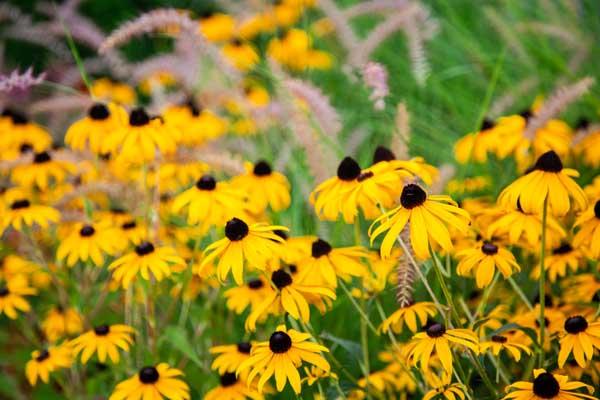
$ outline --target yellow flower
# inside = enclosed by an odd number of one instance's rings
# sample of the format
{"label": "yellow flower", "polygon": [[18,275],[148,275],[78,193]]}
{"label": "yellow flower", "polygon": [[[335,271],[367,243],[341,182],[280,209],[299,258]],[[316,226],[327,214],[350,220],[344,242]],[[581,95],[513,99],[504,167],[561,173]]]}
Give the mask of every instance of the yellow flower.
{"label": "yellow flower", "polygon": [[234,18],[232,16],[222,13],[214,13],[210,12],[200,16],[199,29],[209,42],[219,42],[226,41],[232,38],[235,32],[235,27],[236,23]]}
{"label": "yellow flower", "polygon": [[105,101],[113,101],[116,103],[124,105],[132,105],[136,103],[136,94],[133,88],[125,84],[113,81],[108,78],[102,78],[94,81],[92,85],[91,92],[92,96]]}
{"label": "yellow flower", "polygon": [[128,353],[130,346],[133,342],[132,335],[134,329],[126,325],[100,325],[89,331],[84,333],[71,341],[74,356],[81,354],[81,362],[85,364],[95,352],[98,356],[98,360],[102,363],[106,361],[107,355],[114,364],[118,363],[120,358],[118,350],[120,348]]}
{"label": "yellow flower", "polygon": [[156,366],[147,366],[142,368],[139,373],[126,380],[119,383],[109,398],[109,400],[160,400],[164,399],[175,400],[187,400],[191,399],[189,386],[183,381],[178,378],[184,373],[177,369],[169,367],[167,363],[161,363]]}
{"label": "yellow flower", "polygon": [[18,111],[6,108],[0,116],[0,158],[7,160],[17,159],[20,155],[31,152],[40,153],[49,149],[52,143],[52,137],[47,131],[38,125],[31,122],[25,115]]}
{"label": "yellow flower", "polygon": [[438,313],[434,303],[428,302],[417,302],[400,308],[383,321],[379,329],[386,334],[391,329],[396,333],[401,333],[405,323],[411,332],[416,333],[419,327],[424,327],[429,317],[433,317]]}
{"label": "yellow flower", "polygon": [[113,279],[121,284],[122,288],[126,290],[139,273],[144,280],[150,280],[150,274],[159,282],[164,278],[169,276],[177,266],[184,267],[186,264],[183,258],[179,257],[173,248],[166,246],[156,248],[153,244],[147,241],[143,241],[135,247],[134,251],[123,256],[112,262],[108,267],[109,271],[113,271]]}
{"label": "yellow flower", "polygon": [[572,169],[564,168],[560,159],[554,151],[548,151],[539,157],[531,172],[519,178],[503,190],[497,201],[506,207],[518,208],[518,202],[526,213],[541,213],[547,198],[549,213],[556,216],[564,216],[571,207],[570,196],[575,201],[577,208],[582,210],[587,207],[587,199],[583,191],[571,177],[578,177],[578,172]]}
{"label": "yellow flower", "polygon": [[567,318],[564,323],[564,332],[560,342],[560,350],[558,358],[558,364],[559,368],[563,367],[569,355],[572,353],[576,361],[580,367],[586,367],[588,363],[592,358],[594,354],[594,349],[600,349],[600,322],[594,322],[588,323],[585,317],[578,315]]}
{"label": "yellow flower", "polygon": [[47,314],[41,325],[43,331],[49,342],[55,342],[62,337],[66,335],[72,335],[80,333],[83,329],[83,320],[81,314],[79,314],[77,310],[70,308],[64,310],[60,307],[53,307]]}
{"label": "yellow flower", "polygon": [[165,125],[173,128],[181,133],[180,143],[190,146],[202,144],[208,140],[217,138],[225,133],[228,124],[220,117],[209,110],[198,107],[194,101],[190,100],[188,103],[180,105],[173,105],[166,108],[163,114]]}
{"label": "yellow flower", "polygon": [[403,187],[399,206],[384,214],[374,221],[369,230],[369,235],[372,243],[380,234],[387,231],[381,246],[380,253],[383,258],[389,258],[393,246],[398,236],[408,223],[410,227],[410,241],[416,256],[423,260],[429,257],[429,242],[438,244],[444,251],[449,252],[453,247],[446,223],[459,231],[464,233],[468,230],[469,214],[458,207],[450,197],[442,195],[429,195],[419,186],[415,184],[409,184]]}
{"label": "yellow flower", "polygon": [[469,276],[473,269],[476,277],[476,283],[478,288],[483,288],[490,284],[494,276],[497,268],[506,280],[509,277],[515,272],[520,271],[520,268],[511,252],[488,241],[484,241],[479,243],[476,248],[466,249],[455,254],[460,260],[457,267],[457,273],[461,276]]}
{"label": "yellow flower", "polygon": [[508,337],[501,335],[493,335],[489,341],[481,342],[480,345],[480,352],[484,353],[490,349],[494,356],[499,356],[501,350],[507,351],[510,356],[517,362],[519,362],[521,358],[521,351],[528,355],[533,354],[530,348],[522,344],[511,341]]}
{"label": "yellow flower", "polygon": [[248,342],[241,342],[237,344],[231,345],[212,346],[209,350],[211,354],[218,354],[211,365],[212,369],[217,371],[221,375],[235,372],[242,363],[249,358],[252,346],[252,343]]}
{"label": "yellow flower", "polygon": [[277,392],[282,392],[288,380],[296,394],[301,393],[301,380],[297,369],[305,361],[320,368],[324,371],[330,371],[330,365],[319,353],[329,351],[326,347],[310,341],[311,335],[287,328],[283,325],[279,325],[268,341],[257,343],[252,349],[250,358],[242,363],[237,371],[238,374],[250,368],[247,382],[252,382],[259,375],[258,391],[262,393],[265,383],[275,374]]}
{"label": "yellow flower", "polygon": [[[553,249],[550,255],[549,253],[545,259],[545,271],[550,282],[555,282],[560,277],[566,277],[568,270],[576,272],[584,260],[584,255],[582,251],[575,249],[568,243],[564,242],[559,246]],[[532,271],[530,275],[532,279],[538,280],[540,275],[541,268],[539,262]]]}
{"label": "yellow flower", "polygon": [[267,261],[272,258],[280,255],[283,250],[283,239],[274,233],[275,230],[289,230],[283,226],[275,226],[259,223],[250,225],[238,218],[233,218],[226,223],[225,230],[225,237],[209,245],[203,252],[207,256],[202,260],[201,267],[219,258],[217,266],[217,274],[220,281],[224,281],[231,270],[236,284],[243,285],[244,263],[263,270]]}
{"label": "yellow flower", "polygon": [[58,184],[63,183],[66,179],[68,174],[75,172],[75,166],[68,162],[53,160],[49,152],[45,152],[35,153],[31,164],[20,165],[15,167],[12,171],[11,176],[11,180],[18,185],[25,188],[34,188],[43,191],[47,189],[53,184]]}
{"label": "yellow flower", "polygon": [[470,161],[474,161],[479,163],[483,163],[487,161],[487,154],[490,152],[494,152],[499,144],[498,135],[496,131],[496,126],[495,122],[487,119],[485,119],[482,124],[480,131],[474,133],[470,133],[461,138],[455,143],[454,150],[455,159],[461,164],[465,164]]}
{"label": "yellow flower", "polygon": [[291,69],[298,70],[303,70],[307,68],[324,69],[328,69],[332,66],[333,60],[330,54],[323,51],[312,49],[311,39],[306,31],[294,28],[288,31],[282,38],[275,37],[269,42],[267,50],[268,56]]}
{"label": "yellow flower", "polygon": [[310,368],[304,367],[304,371],[306,375],[306,377],[302,379],[302,383],[306,382],[310,387],[317,381],[322,379],[329,378],[337,380],[338,378],[337,374],[330,371],[326,371],[319,368],[320,367],[312,366]]}
{"label": "yellow flower", "polygon": [[584,247],[589,248],[590,256],[595,259],[600,258],[600,199],[595,204],[579,215],[575,222],[574,227],[578,230],[573,239],[573,246],[577,248]]}
{"label": "yellow flower", "polygon": [[118,229],[104,223],[90,224],[78,223],[73,226],[70,234],[60,242],[57,252],[57,260],[66,260],[67,267],[72,267],[79,261],[86,263],[89,259],[96,266],[103,266],[106,255],[113,256],[123,247],[123,236]]}
{"label": "yellow flower", "polygon": [[451,383],[451,374],[444,372],[440,378],[434,374],[428,374],[428,380],[433,388],[424,395],[423,400],[444,399],[448,400],[465,399],[465,393],[467,389],[463,384],[457,383]]}
{"label": "yellow flower", "polygon": [[127,123],[127,115],[125,110],[121,107],[113,103],[106,105],[102,103],[96,103],[89,108],[87,116],[71,125],[65,135],[65,143],[74,150],[82,151],[89,150],[93,153],[98,154],[102,154],[102,143],[108,135],[112,134],[123,125]]}
{"label": "yellow flower", "polygon": [[38,291],[34,288],[28,286],[27,279],[21,275],[16,275],[6,282],[0,284],[0,314],[3,313],[11,319],[16,319],[17,315],[17,310],[28,312],[31,308],[29,304],[25,299],[24,296],[35,295]]}
{"label": "yellow flower", "polygon": [[71,349],[67,345],[63,344],[64,345],[49,348],[39,351],[34,351],[31,355],[31,360],[27,362],[25,369],[25,373],[30,385],[34,386],[39,378],[45,383],[49,382],[50,373],[62,368],[69,368],[72,363]]}
{"label": "yellow flower", "polygon": [[593,395],[594,391],[592,387],[581,382],[574,381],[570,382],[568,376],[549,373],[542,369],[535,369],[533,382],[520,381],[509,385],[506,389],[508,393],[502,400],[568,400],[589,399],[594,400],[597,398],[590,395],[580,393],[573,391],[583,388]]}
{"label": "yellow flower", "polygon": [[249,384],[243,380],[241,376],[236,376],[235,373],[228,372],[220,375],[220,385],[212,389],[204,396],[203,400],[244,400],[248,399],[257,400],[263,400],[264,398],[262,394],[257,391],[255,384]]}
{"label": "yellow flower", "polygon": [[264,301],[265,297],[270,294],[272,290],[268,283],[261,277],[247,281],[246,285],[231,288],[225,291],[224,295],[227,300],[226,304],[228,308],[237,314],[241,314],[245,309],[249,307],[253,310]]}
{"label": "yellow flower", "polygon": [[273,211],[280,211],[289,207],[291,201],[290,190],[290,185],[286,177],[282,174],[272,170],[271,165],[262,159],[255,164],[245,163],[246,173],[235,177],[231,180],[231,186],[244,193],[248,199],[252,211],[256,213],[260,213],[270,206]]}
{"label": "yellow flower", "polygon": [[238,38],[236,38],[223,45],[222,51],[225,57],[239,70],[245,72],[253,68],[259,61],[259,56],[252,44],[245,42]]}

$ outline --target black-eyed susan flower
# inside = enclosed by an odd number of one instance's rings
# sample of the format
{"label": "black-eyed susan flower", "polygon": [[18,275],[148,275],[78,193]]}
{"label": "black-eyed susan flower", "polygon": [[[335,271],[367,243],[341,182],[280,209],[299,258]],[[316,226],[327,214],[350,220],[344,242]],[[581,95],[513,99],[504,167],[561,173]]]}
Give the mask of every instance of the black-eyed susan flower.
{"label": "black-eyed susan flower", "polygon": [[218,182],[212,175],[203,175],[196,183],[195,185],[176,196],[172,204],[172,212],[176,214],[184,210],[187,215],[187,220],[188,224],[193,225],[199,224],[202,229],[207,229],[213,226],[221,226],[227,222],[235,212],[239,212],[245,208],[244,203],[245,194],[235,186],[227,182],[221,181]]}
{"label": "black-eyed susan flower", "polygon": [[233,345],[226,345],[214,346],[209,349],[210,353],[217,355],[211,365],[211,369],[218,371],[219,374],[222,375],[228,372],[233,374],[241,364],[250,357],[252,346],[252,342],[241,342]]}
{"label": "black-eyed susan flower", "polygon": [[184,374],[179,369],[171,368],[167,363],[161,363],[155,366],[148,366],[144,367],[135,375],[128,379],[119,383],[110,396],[108,400],[160,400],[164,399],[175,400],[187,400],[191,399],[189,386],[179,378]]}
{"label": "black-eyed susan flower", "polygon": [[146,240],[148,235],[148,228],[144,223],[136,221],[136,220],[132,218],[122,222],[119,226],[120,230],[127,240],[134,245],[139,245],[141,242]]}
{"label": "black-eyed susan flower", "polygon": [[420,369],[427,372],[431,355],[435,351],[440,360],[442,367],[450,375],[453,369],[453,360],[450,345],[457,344],[465,347],[476,353],[479,351],[479,342],[477,336],[473,331],[466,329],[447,329],[442,323],[433,323],[426,328],[425,331],[415,334],[409,343],[407,349],[407,359],[413,366],[420,365]]}
{"label": "black-eyed susan flower", "polygon": [[166,125],[171,127],[176,130],[181,132],[181,137],[179,140],[182,144],[190,146],[195,145],[199,145],[211,139],[214,139],[224,134],[227,127],[226,121],[209,110],[201,107],[191,100],[186,103],[181,105],[173,105],[166,108],[163,113],[163,117]]}
{"label": "black-eyed susan flower", "polygon": [[[584,259],[584,255],[581,250],[573,248],[569,243],[564,242],[558,246],[552,249],[550,254],[545,259],[545,271],[550,282],[555,282],[560,277],[565,277],[568,271],[575,272],[578,270]],[[536,280],[539,279],[541,269],[539,263],[538,263],[531,273],[531,277]]]}
{"label": "black-eyed susan flower", "polygon": [[291,69],[300,71],[307,68],[322,69],[329,69],[333,61],[330,54],[320,50],[316,50],[312,48],[312,40],[306,31],[299,29],[290,29],[282,38],[276,37],[269,42],[267,52],[268,56],[273,58],[274,60]]}
{"label": "black-eyed susan flower", "polygon": [[520,361],[522,352],[530,356],[532,353],[530,348],[520,343],[512,341],[511,338],[501,335],[493,335],[488,341],[484,341],[480,343],[480,352],[484,353],[490,350],[494,356],[499,356],[501,351],[506,351],[516,362]]}
{"label": "black-eyed susan flower", "polygon": [[503,400],[561,400],[596,399],[596,397],[586,394],[576,392],[577,389],[586,389],[590,394],[594,394],[594,389],[590,386],[584,383],[576,381],[569,382],[569,378],[565,375],[552,374],[543,369],[535,369],[533,374],[534,378],[533,382],[521,381],[509,385],[506,389],[508,394],[503,397]]}
{"label": "black-eyed susan flower", "polygon": [[94,266],[103,266],[105,257],[115,255],[123,246],[123,236],[118,229],[106,223],[98,223],[94,224],[82,223],[78,223],[73,225],[71,232],[62,240],[57,250],[56,256],[58,260],[65,260],[67,266],[72,267],[79,261],[86,263],[89,259]]}
{"label": "black-eyed susan flower", "polygon": [[594,259],[600,259],[600,199],[591,206],[578,216],[575,222],[574,227],[577,231],[573,239],[573,246],[577,248],[582,247],[589,249],[589,255]]}
{"label": "black-eyed susan flower", "polygon": [[592,273],[583,273],[564,279],[561,282],[566,298],[573,302],[590,303],[600,296],[600,280]]}
{"label": "black-eyed susan flower", "polygon": [[230,288],[225,291],[224,295],[227,300],[226,304],[228,308],[238,314],[241,314],[247,308],[255,309],[260,304],[263,302],[267,295],[271,295],[272,289],[267,281],[261,277],[248,280],[244,285]]}
{"label": "black-eyed susan flower", "polygon": [[123,125],[127,123],[127,113],[122,107],[112,103],[107,104],[100,103],[96,103],[88,109],[87,116],[72,124],[67,131],[65,135],[65,143],[70,147],[75,150],[81,151],[88,150],[95,154],[101,154],[103,151],[103,142],[107,136],[113,133]]}
{"label": "black-eyed susan flower", "polygon": [[479,131],[474,133],[469,133],[457,141],[454,146],[454,152],[455,158],[460,164],[465,164],[471,160],[480,163],[487,162],[487,154],[490,152],[494,152],[499,143],[499,137],[496,131],[496,125],[494,121],[485,118]]}
{"label": "black-eyed susan flower", "polygon": [[208,41],[215,42],[220,42],[228,40],[234,35],[236,23],[234,16],[219,12],[208,12],[201,15],[199,21],[199,31],[205,36]]}
{"label": "black-eyed susan flower", "polygon": [[270,225],[263,223],[258,223],[250,225],[238,218],[233,218],[225,224],[225,237],[209,245],[204,251],[206,257],[202,260],[201,267],[218,259],[217,270],[218,279],[224,281],[231,270],[235,281],[239,285],[243,284],[244,263],[259,269],[264,269],[268,260],[280,254],[282,250],[284,240],[273,232],[277,230],[288,231],[287,227]]}
{"label": "black-eyed susan flower", "polygon": [[326,285],[333,288],[337,287],[337,281],[338,277],[347,280],[352,276],[363,276],[366,272],[366,266],[361,263],[360,259],[369,257],[368,252],[360,246],[355,246],[339,248],[334,248],[325,240],[319,238],[311,244],[311,255],[298,263],[300,270],[300,277],[306,284],[317,285]]}
{"label": "black-eyed susan flower", "polygon": [[442,373],[439,377],[435,374],[428,374],[427,379],[432,389],[425,393],[422,400],[432,400],[436,399],[455,400],[459,399],[464,400],[466,396],[465,392],[467,391],[467,387],[460,383],[452,383],[452,378],[450,374],[446,373]]}
{"label": "black-eyed susan flower", "polygon": [[37,290],[35,288],[29,287],[28,282],[26,277],[22,275],[17,275],[4,282],[0,282],[0,313],[3,313],[11,319],[16,319],[17,315],[17,310],[24,312],[30,311],[31,306],[24,297],[37,294]]}
{"label": "black-eyed susan flower", "polygon": [[387,333],[390,329],[396,333],[400,333],[405,325],[408,327],[411,332],[416,333],[420,327],[424,327],[429,317],[433,317],[437,314],[437,310],[435,304],[431,302],[417,302],[401,307],[384,320],[379,328],[382,332]]}
{"label": "black-eyed susan flower", "polygon": [[5,108],[0,116],[0,147],[1,145],[0,156],[4,159],[14,159],[20,154],[27,153],[32,151],[37,153],[45,151],[49,149],[52,143],[52,137],[46,130],[29,120],[26,115],[15,109]]}
{"label": "black-eyed susan flower", "polygon": [[113,271],[113,279],[118,282],[124,289],[128,288],[132,281],[136,278],[139,273],[144,280],[150,280],[150,274],[159,282],[164,278],[170,276],[175,267],[184,267],[186,264],[184,259],[178,256],[174,248],[167,246],[156,247],[150,242],[144,241],[134,247],[134,251],[127,254],[113,261],[108,267],[109,271]]}
{"label": "black-eyed susan flower", "polygon": [[120,359],[119,348],[126,352],[129,351],[130,346],[133,342],[132,334],[134,333],[134,329],[129,326],[120,324],[114,325],[100,325],[95,327],[91,330],[84,333],[71,341],[74,357],[81,356],[81,362],[85,364],[96,353],[99,361],[103,364],[106,360],[108,356],[113,363],[118,363]]}
{"label": "black-eyed susan flower", "polygon": [[[552,336],[557,334],[562,331],[562,327],[564,323],[565,317],[564,313],[556,307],[551,307],[552,301],[547,297],[544,315],[544,328],[547,333],[544,338],[543,346],[546,351],[550,350]],[[509,321],[523,327],[533,329],[536,333],[539,342],[541,341],[540,334],[540,305],[536,304],[532,310],[522,312],[513,316]],[[526,333],[521,330],[509,331],[504,333],[505,336],[512,337],[512,341],[521,343],[528,346],[532,344],[532,340]]]}
{"label": "black-eyed susan flower", "polygon": [[304,370],[306,377],[302,379],[302,383],[306,382],[310,387],[316,382],[320,380],[329,378],[338,380],[338,376],[334,372],[328,371],[323,370],[313,365],[310,368],[304,367]]}
{"label": "black-eyed susan flower", "polygon": [[69,368],[72,363],[72,357],[71,350],[67,345],[63,344],[63,345],[52,347],[45,349],[32,352],[30,361],[28,361],[25,368],[25,372],[28,382],[33,386],[37,383],[38,378],[45,383],[49,382],[50,373],[62,368]]}
{"label": "black-eyed susan flower", "polygon": [[327,298],[334,300],[336,296],[334,291],[326,287],[315,285],[311,285],[300,279],[295,282],[293,277],[289,273],[282,269],[272,272],[271,280],[276,289],[271,292],[261,303],[254,308],[248,317],[245,325],[247,330],[254,331],[256,328],[256,321],[267,311],[274,307],[278,310],[282,310],[286,312],[293,318],[308,322],[310,317],[310,311],[309,304],[321,298]]}
{"label": "black-eyed susan flower", "polygon": [[279,325],[268,341],[256,343],[253,347],[250,358],[242,363],[237,371],[238,374],[249,369],[248,382],[253,382],[256,377],[260,376],[258,383],[258,391],[262,393],[265,383],[275,374],[276,387],[279,392],[283,391],[288,380],[295,393],[299,394],[301,390],[301,381],[298,369],[304,361],[316,366],[325,371],[330,371],[330,364],[321,356],[320,352],[328,352],[327,348],[311,341],[311,335],[287,328],[283,325]]}
{"label": "black-eyed susan flower", "polygon": [[509,277],[514,273],[521,270],[513,254],[508,250],[489,241],[479,242],[475,248],[467,249],[460,251],[456,255],[460,260],[457,266],[457,273],[461,276],[466,276],[475,275],[477,287],[482,288],[490,284],[497,269],[502,274],[505,279]]}
{"label": "black-eyed susan flower", "polygon": [[59,184],[65,181],[68,175],[75,171],[74,165],[69,162],[64,161],[54,160],[49,152],[45,152],[35,153],[31,163],[17,166],[11,171],[11,180],[21,187],[28,188],[35,188],[44,191],[52,184]]}
{"label": "black-eyed susan flower", "polygon": [[64,336],[77,334],[83,331],[83,320],[81,314],[76,309],[72,308],[63,309],[61,306],[51,308],[42,322],[41,326],[44,333],[49,342],[55,342]]}
{"label": "black-eyed susan flower", "polygon": [[577,209],[584,210],[587,206],[587,199],[585,193],[571,177],[576,177],[580,175],[576,170],[565,168],[557,154],[553,151],[548,151],[540,156],[533,167],[532,171],[516,180],[503,190],[498,199],[499,203],[507,207],[518,208],[518,202],[526,213],[541,213],[547,198],[549,213],[556,216],[564,216],[571,208],[571,197],[575,202]]}
{"label": "black-eyed susan flower", "polygon": [[228,373],[221,374],[219,378],[219,386],[216,387],[207,392],[203,399],[206,400],[244,400],[248,399],[255,400],[263,400],[264,398],[262,394],[257,391],[256,384],[249,384],[242,379],[242,375],[237,377],[235,373],[227,372]]}
{"label": "black-eyed susan flower", "polygon": [[94,81],[90,90],[93,97],[106,101],[109,101],[124,105],[133,105],[136,101],[136,94],[134,89],[129,85],[119,82],[114,81],[109,78],[101,78]]}
{"label": "black-eyed susan flower", "polygon": [[291,200],[289,182],[285,176],[279,172],[273,171],[270,164],[263,159],[253,165],[250,163],[245,163],[246,173],[233,178],[231,182],[231,186],[245,193],[251,208],[253,212],[260,213],[270,206],[273,211],[280,211],[289,207]]}
{"label": "black-eyed susan flower", "polygon": [[240,38],[234,38],[224,45],[222,49],[223,54],[235,67],[241,71],[247,71],[253,68],[259,62],[259,56],[256,50],[252,44],[243,40]]}
{"label": "black-eyed susan flower", "polygon": [[116,159],[119,161],[137,164],[153,161],[156,157],[157,153],[163,156],[169,155],[174,153],[176,149],[176,139],[180,132],[174,129],[166,129],[160,118],[151,118],[143,108],[136,108],[130,112],[129,116],[128,123],[124,124],[111,135],[104,140],[103,152],[109,152],[117,156]]}
{"label": "black-eyed susan flower", "polygon": [[31,198],[24,191],[14,188],[8,190],[3,197],[2,208],[0,211],[0,230],[3,231],[10,227],[18,231],[22,231],[25,227],[32,227],[36,225],[44,229],[48,228],[51,223],[57,223],[60,218],[60,213],[52,207],[39,204],[33,204]]}
{"label": "black-eyed susan flower", "polygon": [[594,349],[600,349],[600,322],[588,322],[585,317],[579,315],[567,317],[564,323],[564,331],[560,340],[560,350],[558,358],[558,366],[562,368],[571,352],[579,366],[585,367],[592,358],[594,354]]}
{"label": "black-eyed susan flower", "polygon": [[446,223],[461,232],[468,232],[469,214],[461,209],[457,205],[450,197],[442,195],[428,195],[418,184],[408,184],[403,188],[400,200],[400,205],[379,217],[374,222],[369,229],[369,235],[372,243],[378,236],[387,231],[381,246],[380,253],[383,258],[389,258],[393,245],[401,231],[408,223],[410,227],[410,241],[416,256],[423,260],[429,257],[429,242],[438,244],[443,250],[448,252],[454,249]]}

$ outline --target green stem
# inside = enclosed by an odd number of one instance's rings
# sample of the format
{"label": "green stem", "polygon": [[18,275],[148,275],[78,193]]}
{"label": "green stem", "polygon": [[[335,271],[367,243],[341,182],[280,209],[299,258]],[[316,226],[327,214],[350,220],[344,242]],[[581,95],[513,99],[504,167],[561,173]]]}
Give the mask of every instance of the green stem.
{"label": "green stem", "polygon": [[[361,345],[363,356],[364,371],[366,383],[365,390],[366,395],[367,399],[371,398],[369,387],[370,364],[368,342],[368,335],[367,326],[364,319],[361,319],[360,323]],[[362,304],[364,309],[366,309],[364,300],[362,300]]]}
{"label": "green stem", "polygon": [[377,330],[371,322],[368,316],[365,312],[356,301],[352,295],[344,282],[340,278],[339,284],[345,293],[352,304],[358,312],[369,328],[377,336]]}
{"label": "green stem", "polygon": [[440,287],[443,293],[450,311],[452,318],[456,327],[460,327],[462,324],[456,308],[453,302],[451,294],[446,284],[444,279],[439,265],[436,259],[432,257],[433,264],[435,273],[440,285]]}
{"label": "green stem", "polygon": [[507,279],[513,289],[519,296],[531,312],[533,309],[533,307],[531,303],[525,294],[518,285],[515,281],[512,276]]}
{"label": "green stem", "polygon": [[539,290],[539,296],[540,312],[539,316],[540,334],[540,355],[538,367],[543,369],[545,358],[544,344],[545,338],[545,274],[546,276],[545,267],[545,256],[546,234],[548,200],[547,196],[544,201],[542,217],[541,249],[540,252],[540,267]]}

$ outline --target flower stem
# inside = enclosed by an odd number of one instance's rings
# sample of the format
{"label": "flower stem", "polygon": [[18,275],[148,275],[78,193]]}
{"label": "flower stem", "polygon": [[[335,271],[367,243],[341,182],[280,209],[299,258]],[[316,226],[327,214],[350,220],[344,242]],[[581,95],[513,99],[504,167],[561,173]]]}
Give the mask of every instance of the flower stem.
{"label": "flower stem", "polygon": [[[361,319],[360,323],[361,345],[363,356],[364,371],[366,383],[365,390],[366,395],[367,399],[371,398],[369,387],[370,364],[368,342],[368,335],[367,326],[365,320]],[[363,299],[361,302],[364,309],[366,309],[365,302]]]}
{"label": "flower stem", "polygon": [[352,304],[356,309],[371,331],[376,335],[378,334],[376,329],[365,312],[356,301],[353,297],[343,280],[339,279],[339,284],[345,293]]}
{"label": "flower stem", "polygon": [[544,346],[545,336],[545,277],[546,273],[545,268],[545,258],[546,236],[547,213],[548,203],[548,197],[546,196],[543,207],[542,218],[541,246],[540,253],[540,267],[539,290],[539,296],[540,312],[539,316],[540,334],[540,355],[538,367],[543,369],[545,358]]}

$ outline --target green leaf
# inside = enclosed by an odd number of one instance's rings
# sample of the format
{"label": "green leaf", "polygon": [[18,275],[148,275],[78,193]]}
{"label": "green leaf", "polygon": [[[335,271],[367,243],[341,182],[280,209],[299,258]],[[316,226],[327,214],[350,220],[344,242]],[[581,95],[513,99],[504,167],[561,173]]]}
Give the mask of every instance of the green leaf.
{"label": "green leaf", "polygon": [[168,326],[159,340],[159,344],[166,342],[170,344],[174,348],[179,351],[183,354],[198,366],[202,368],[203,367],[203,363],[198,357],[194,348],[188,338],[185,329],[177,326]]}
{"label": "green leaf", "polygon": [[328,332],[323,332],[320,336],[322,339],[330,341],[335,344],[336,344],[343,348],[349,353],[357,358],[361,358],[361,347],[359,343],[337,337]]}

